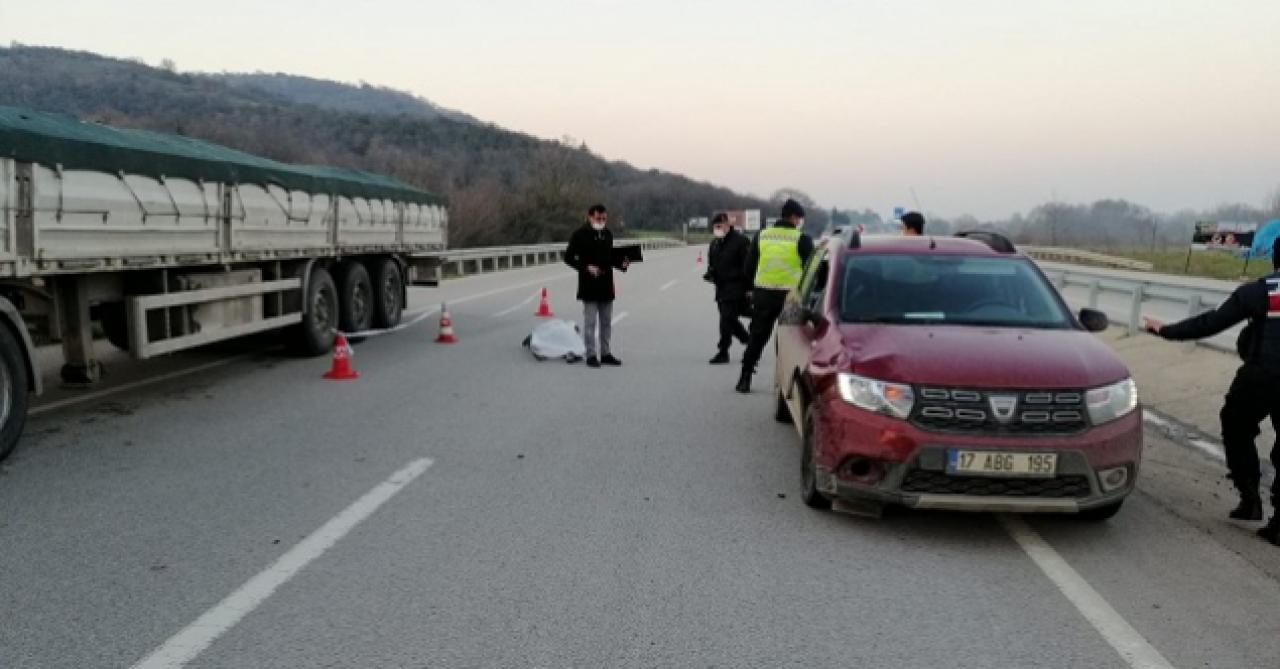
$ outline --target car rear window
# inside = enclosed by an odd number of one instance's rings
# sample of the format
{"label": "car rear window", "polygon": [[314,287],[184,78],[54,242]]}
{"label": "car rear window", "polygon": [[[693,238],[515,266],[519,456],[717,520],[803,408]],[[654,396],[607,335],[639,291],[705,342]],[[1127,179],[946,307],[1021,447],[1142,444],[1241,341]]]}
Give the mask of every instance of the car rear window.
{"label": "car rear window", "polygon": [[851,254],[845,262],[839,299],[841,321],[848,322],[979,325],[1018,327],[1065,328],[1072,326],[1070,317],[1054,294],[1052,288],[1025,258],[942,255],[876,254]]}

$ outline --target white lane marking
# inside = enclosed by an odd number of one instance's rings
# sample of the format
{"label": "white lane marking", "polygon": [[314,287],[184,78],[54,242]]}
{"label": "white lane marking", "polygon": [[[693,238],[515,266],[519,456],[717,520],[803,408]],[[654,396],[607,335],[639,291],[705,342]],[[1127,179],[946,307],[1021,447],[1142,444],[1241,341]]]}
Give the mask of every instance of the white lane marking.
{"label": "white lane marking", "polygon": [[[1219,462],[1225,462],[1225,455],[1223,449],[1219,444],[1199,438],[1192,438],[1185,440],[1186,444]],[[1169,429],[1175,426],[1168,420],[1150,411],[1144,410],[1143,415],[1144,422],[1152,424],[1163,429]]]}
{"label": "white lane marking", "polygon": [[660,292],[664,292],[669,289],[675,285],[680,281],[673,279],[660,287]]}
{"label": "white lane marking", "polygon": [[1119,654],[1128,665],[1137,669],[1173,669],[1172,665],[1136,630],[1036,532],[1019,517],[1001,513],[999,520],[1005,529],[1040,569],[1087,620]]}
{"label": "white lane marking", "polygon": [[1155,424],[1160,427],[1166,428],[1170,426],[1170,423],[1158,415],[1148,410],[1143,410],[1143,417],[1144,421]]}
{"label": "white lane marking", "polygon": [[618,323],[629,316],[629,312],[624,311],[614,316],[611,321],[611,326]]}
{"label": "white lane marking", "polygon": [[1220,446],[1212,442],[1196,438],[1188,439],[1188,444],[1216,460],[1223,462],[1226,460],[1224,452]]}
{"label": "white lane marking", "polygon": [[507,315],[515,311],[532,303],[532,301],[540,296],[540,292],[536,292],[518,304],[492,315],[492,317],[497,318]]}
{"label": "white lane marking", "polygon": [[27,415],[34,416],[82,403],[91,401],[115,394],[217,368],[247,359],[263,351],[258,351],[234,356],[184,369],[174,371],[104,389],[89,392],[40,405],[29,410]]}
{"label": "white lane marking", "polygon": [[379,484],[293,547],[268,567],[171,638],[145,658],[134,665],[132,669],[153,669],[182,667],[195,658],[222,635],[231,629],[310,563],[322,555],[355,527],[428,469],[434,463],[429,458],[422,458],[411,462]]}

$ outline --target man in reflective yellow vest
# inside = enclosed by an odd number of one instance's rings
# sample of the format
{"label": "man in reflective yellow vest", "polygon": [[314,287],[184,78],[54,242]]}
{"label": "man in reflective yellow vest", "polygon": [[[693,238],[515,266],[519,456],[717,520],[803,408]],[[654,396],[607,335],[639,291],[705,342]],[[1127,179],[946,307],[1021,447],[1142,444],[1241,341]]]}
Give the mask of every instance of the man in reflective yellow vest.
{"label": "man in reflective yellow vest", "polygon": [[757,233],[747,257],[746,276],[754,278],[752,295],[753,313],[750,328],[750,339],[742,360],[742,371],[735,390],[741,393],[749,393],[751,378],[763,351],[772,336],[775,324],[782,311],[787,293],[799,284],[805,266],[814,250],[813,240],[801,231],[805,212],[802,206],[793,199],[788,199],[782,207],[780,219],[772,227]]}

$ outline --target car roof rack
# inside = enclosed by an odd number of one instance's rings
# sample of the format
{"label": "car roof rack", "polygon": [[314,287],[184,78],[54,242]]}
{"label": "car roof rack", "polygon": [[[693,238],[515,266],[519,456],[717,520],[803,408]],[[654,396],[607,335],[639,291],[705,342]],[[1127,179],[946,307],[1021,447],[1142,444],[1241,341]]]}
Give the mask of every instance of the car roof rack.
{"label": "car roof rack", "polygon": [[993,250],[999,253],[1016,253],[1017,250],[1013,243],[1005,236],[997,232],[982,230],[972,230],[955,233],[955,237],[970,239],[984,243]]}
{"label": "car roof rack", "polygon": [[842,238],[845,240],[844,247],[848,249],[858,249],[861,245],[861,235],[856,226],[850,225],[847,229],[842,232]]}

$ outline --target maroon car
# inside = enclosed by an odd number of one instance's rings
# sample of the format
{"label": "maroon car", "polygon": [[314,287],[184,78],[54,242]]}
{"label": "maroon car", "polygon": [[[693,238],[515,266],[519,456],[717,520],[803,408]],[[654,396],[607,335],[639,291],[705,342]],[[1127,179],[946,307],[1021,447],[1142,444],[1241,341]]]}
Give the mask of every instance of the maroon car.
{"label": "maroon car", "polygon": [[877,512],[886,503],[929,509],[1026,512],[1068,512],[1102,520],[1115,514],[1134,486],[1142,452],[1142,427],[1136,388],[1124,364],[1091,332],[1106,329],[1106,315],[1087,309],[1075,317],[1039,269],[1002,237],[988,233],[961,233],[968,237],[862,237],[852,231],[816,251],[798,288],[792,292],[779,322],[776,365],[777,420],[795,423],[802,442],[802,499],[813,508],[830,508],[834,500],[851,509]]}

